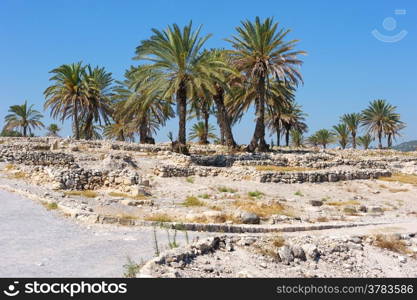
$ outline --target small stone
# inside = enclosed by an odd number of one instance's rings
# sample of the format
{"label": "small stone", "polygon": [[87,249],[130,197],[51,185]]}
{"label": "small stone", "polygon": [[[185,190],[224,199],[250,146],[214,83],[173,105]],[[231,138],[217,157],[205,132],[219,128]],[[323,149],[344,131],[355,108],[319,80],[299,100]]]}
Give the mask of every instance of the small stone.
{"label": "small stone", "polygon": [[281,261],[282,262],[285,264],[289,265],[294,259],[294,256],[289,246],[285,245],[278,249],[278,254]]}
{"label": "small stone", "polygon": [[317,207],[321,206],[323,205],[323,201],[319,200],[310,200],[309,202],[312,206]]}

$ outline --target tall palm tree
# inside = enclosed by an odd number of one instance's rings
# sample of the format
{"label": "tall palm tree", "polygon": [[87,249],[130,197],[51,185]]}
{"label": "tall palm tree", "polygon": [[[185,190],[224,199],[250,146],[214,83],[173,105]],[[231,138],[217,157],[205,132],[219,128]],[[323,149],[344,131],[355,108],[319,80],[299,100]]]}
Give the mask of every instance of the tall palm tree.
{"label": "tall palm tree", "polygon": [[392,124],[399,120],[399,115],[395,111],[396,107],[391,105],[386,100],[378,99],[371,102],[368,107],[362,113],[362,123],[367,129],[369,134],[376,137],[378,140],[378,148],[382,150],[382,139],[384,132],[389,132],[390,128],[392,128]]}
{"label": "tall palm tree", "polygon": [[93,68],[89,65],[86,68],[86,74],[85,74],[88,87],[88,101],[83,108],[83,117],[82,117],[84,126],[81,129],[86,139],[92,139],[94,136],[94,123],[98,123],[99,126],[110,124],[110,116],[112,112],[111,106],[112,88],[112,74],[107,72],[104,68],[97,67]]}
{"label": "tall palm tree", "polygon": [[61,130],[58,125],[53,123],[54,124],[50,124],[46,129],[47,131],[47,135],[50,136],[55,136],[55,137],[59,136],[58,133]]}
{"label": "tall palm tree", "polygon": [[46,109],[51,109],[51,115],[54,119],[59,117],[62,122],[69,118],[73,118],[73,125],[74,137],[79,140],[80,136],[80,116],[83,110],[89,103],[89,96],[88,83],[86,80],[86,71],[81,62],[68,65],[66,64],[52,70],[51,72],[53,75],[50,79],[53,83],[44,92],[46,100],[44,107]]}
{"label": "tall palm tree", "polygon": [[352,138],[352,149],[356,149],[357,144],[356,141],[356,137],[361,121],[362,117],[361,114],[357,113],[351,113],[349,114],[345,114],[341,117],[341,121],[347,126]]}
{"label": "tall palm tree", "polygon": [[255,103],[255,107],[257,119],[253,137],[247,149],[253,152],[257,147],[259,151],[267,150],[265,139],[265,122],[264,124],[266,96],[272,79],[295,85],[302,81],[302,77],[296,67],[303,63],[297,56],[305,52],[293,50],[298,41],[285,41],[287,35],[290,31],[285,29],[278,30],[278,25],[271,17],[262,21],[257,16],[254,22],[247,20],[241,23],[241,26],[236,28],[237,34],[228,40],[234,49],[230,52],[236,68],[244,74],[247,86],[252,87],[256,92],[255,97],[250,100]]}
{"label": "tall palm tree", "polygon": [[214,132],[215,128],[211,125],[209,124],[208,128],[208,132],[204,122],[198,122],[193,125],[189,135],[189,139],[194,140],[194,139],[198,139],[200,144],[206,144],[208,143],[208,139],[217,139],[217,137]]}
{"label": "tall palm tree", "polygon": [[348,127],[345,123],[343,123],[333,126],[333,130],[335,135],[338,142],[342,148],[343,149],[347,148],[346,147],[349,143],[349,136],[351,132]]}
{"label": "tall palm tree", "polygon": [[237,80],[239,80],[241,76],[233,67],[230,56],[227,51],[218,49],[213,49],[208,52],[212,59],[220,61],[225,65],[221,71],[222,77],[213,77],[213,81],[215,89],[215,93],[211,95],[213,102],[215,103],[216,109],[217,122],[219,126],[221,135],[221,142],[231,148],[236,148],[237,146],[233,136],[232,127],[233,122],[231,119],[230,113],[227,107],[226,98],[226,92],[230,100],[231,91]]}
{"label": "tall palm tree", "polygon": [[364,147],[365,150],[369,149],[370,144],[373,142],[374,138],[369,134],[365,134],[365,135],[358,138],[358,144]]}
{"label": "tall palm tree", "polygon": [[153,96],[156,90],[160,91],[161,98],[169,100],[175,99],[177,103],[177,109],[179,120],[179,130],[178,135],[179,151],[186,151],[186,126],[187,100],[195,100],[201,91],[202,87],[214,93],[215,91],[211,78],[221,76],[220,72],[224,65],[221,61],[213,59],[206,53],[202,52],[204,44],[211,35],[201,36],[201,26],[194,30],[191,22],[182,29],[176,24],[169,26],[164,30],[152,29],[153,35],[147,40],[142,41],[136,49],[136,55],[134,59],[142,61],[147,61],[151,63],[142,65],[140,69],[140,75],[137,79],[139,84],[143,84],[142,88],[149,91],[146,93]]}
{"label": "tall palm tree", "polygon": [[327,145],[332,144],[334,141],[334,133],[326,129],[321,129],[314,134],[315,138],[315,142],[316,141],[318,145],[322,145],[324,150],[327,148]]}
{"label": "tall palm tree", "polygon": [[9,130],[11,131],[15,129],[20,129],[24,137],[26,137],[28,133],[31,135],[33,129],[41,128],[45,126],[43,124],[40,120],[43,116],[37,110],[33,109],[33,105],[28,105],[26,100],[25,103],[21,105],[16,105],[10,106],[9,110],[9,114],[5,117],[5,130]]}
{"label": "tall palm tree", "polygon": [[399,118],[399,114],[392,114],[388,120],[388,124],[384,130],[385,135],[387,139],[387,146],[388,148],[392,148],[392,144],[393,140],[396,140],[396,137],[401,136],[400,131],[404,129],[406,127],[405,123],[400,120]]}
{"label": "tall palm tree", "polygon": [[134,131],[131,126],[131,124],[127,124],[122,121],[120,121],[112,124],[106,125],[103,129],[103,134],[105,138],[109,139],[113,139],[119,141],[129,141],[133,142],[134,140]]}

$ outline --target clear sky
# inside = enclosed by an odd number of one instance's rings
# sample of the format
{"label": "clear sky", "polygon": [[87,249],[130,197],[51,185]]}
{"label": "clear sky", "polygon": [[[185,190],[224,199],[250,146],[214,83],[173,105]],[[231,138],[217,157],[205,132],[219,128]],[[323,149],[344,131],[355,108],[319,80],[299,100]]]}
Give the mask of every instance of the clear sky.
{"label": "clear sky", "polygon": [[[48,85],[49,71],[62,64],[80,61],[105,67],[117,79],[121,79],[126,68],[138,62],[132,60],[135,48],[141,40],[148,38],[152,27],[163,29],[167,24],[176,23],[183,25],[192,19],[195,24],[203,24],[203,33],[212,33],[213,37],[207,42],[207,47],[229,47],[224,39],[231,36],[242,19],[273,16],[283,27],[292,29],[291,38],[300,40],[299,49],[308,51],[302,68],[305,84],[297,91],[297,99],[309,116],[307,120],[311,132],[323,128],[329,128],[337,123],[341,114],[349,112],[360,112],[372,99],[383,98],[396,105],[408,127],[399,141],[417,138],[417,0],[355,0],[347,1],[315,0],[283,1],[279,0],[235,1],[216,0],[204,1],[179,1],[157,0],[148,1],[84,0],[0,0],[0,125],[10,105],[22,103],[26,99],[39,110],[43,110],[43,92]],[[248,143],[254,128],[254,115],[250,113],[233,129],[239,143]],[[167,131],[177,131],[177,120],[172,120],[158,135],[157,140],[166,140]],[[70,125],[65,123],[62,135],[70,135]],[[45,124],[51,123],[49,112],[45,112]],[[391,39],[398,39],[393,43],[383,42]],[[377,37],[372,34],[372,30],[378,30]],[[215,124],[214,116],[210,122]]]}

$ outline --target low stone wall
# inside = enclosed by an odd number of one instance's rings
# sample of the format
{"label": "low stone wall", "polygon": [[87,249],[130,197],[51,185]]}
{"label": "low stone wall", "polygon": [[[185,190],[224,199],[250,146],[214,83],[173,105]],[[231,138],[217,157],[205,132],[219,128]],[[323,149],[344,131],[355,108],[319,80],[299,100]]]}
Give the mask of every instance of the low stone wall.
{"label": "low stone wall", "polygon": [[180,177],[199,176],[201,177],[222,175],[228,177],[242,178],[248,176],[263,183],[267,182],[282,183],[300,183],[309,182],[313,183],[342,181],[362,179],[372,179],[384,176],[390,177],[392,174],[389,170],[374,169],[332,170],[307,171],[303,172],[270,172],[250,170],[239,168],[224,168],[208,167],[192,166],[184,167],[173,165],[163,165],[154,169],[154,174],[163,177]]}
{"label": "low stone wall", "polygon": [[6,162],[22,164],[26,165],[43,166],[73,167],[77,167],[77,165],[74,161],[74,156],[70,154],[62,153],[58,152],[42,151],[15,151],[11,149],[5,149],[0,152],[0,160]]}
{"label": "low stone wall", "polygon": [[268,173],[263,172],[260,176],[260,182],[289,183],[303,183],[308,182],[312,183],[329,182],[346,181],[350,180],[369,179],[373,179],[385,176],[388,177],[392,175],[390,171],[382,170],[377,170],[369,169],[367,170],[352,170],[347,171],[343,170],[339,171],[320,171],[298,172],[266,172]]}

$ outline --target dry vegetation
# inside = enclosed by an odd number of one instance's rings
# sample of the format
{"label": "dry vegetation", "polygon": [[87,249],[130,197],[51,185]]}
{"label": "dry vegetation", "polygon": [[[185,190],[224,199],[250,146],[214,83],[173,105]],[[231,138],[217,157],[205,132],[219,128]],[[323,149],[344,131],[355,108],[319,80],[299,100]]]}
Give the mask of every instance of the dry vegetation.
{"label": "dry vegetation", "polygon": [[318,170],[313,168],[299,167],[293,166],[295,167],[287,166],[280,166],[266,165],[264,166],[257,166],[254,168],[258,171],[265,171],[284,172],[298,172],[313,171]]}
{"label": "dry vegetation", "polygon": [[381,235],[377,235],[373,244],[375,246],[395,252],[403,254],[407,254],[411,253],[411,252],[406,245],[403,240],[399,240],[399,239],[392,236]]}
{"label": "dry vegetation", "polygon": [[88,190],[84,190],[82,191],[64,191],[64,194],[67,196],[79,196],[89,198],[94,198],[98,197],[98,193],[94,191]]}
{"label": "dry vegetation", "polygon": [[335,206],[339,207],[341,206],[356,205],[360,205],[360,202],[359,202],[355,200],[351,200],[349,201],[339,201],[327,202],[324,204],[331,206]]}
{"label": "dry vegetation", "polygon": [[111,192],[107,194],[112,197],[118,197],[127,198],[135,200],[143,200],[149,198],[143,195],[137,195],[135,196],[124,193],[118,192]]}
{"label": "dry vegetation", "polygon": [[188,196],[182,203],[183,206],[188,207],[192,207],[205,206],[205,203],[199,200],[197,197],[193,196]]}
{"label": "dry vegetation", "polygon": [[415,175],[396,173],[398,174],[394,174],[390,177],[380,177],[379,180],[389,182],[398,182],[402,183],[409,184],[417,185],[417,175]]}
{"label": "dry vegetation", "polygon": [[237,200],[233,202],[234,206],[241,209],[255,214],[259,216],[264,218],[269,217],[273,215],[284,215],[293,217],[294,215],[290,210],[279,203],[274,203],[270,204],[260,203],[256,201],[248,200]]}
{"label": "dry vegetation", "polygon": [[163,213],[159,213],[155,214],[149,215],[144,218],[144,220],[149,221],[159,222],[163,223],[168,222],[174,222],[175,220],[173,217],[167,214]]}

